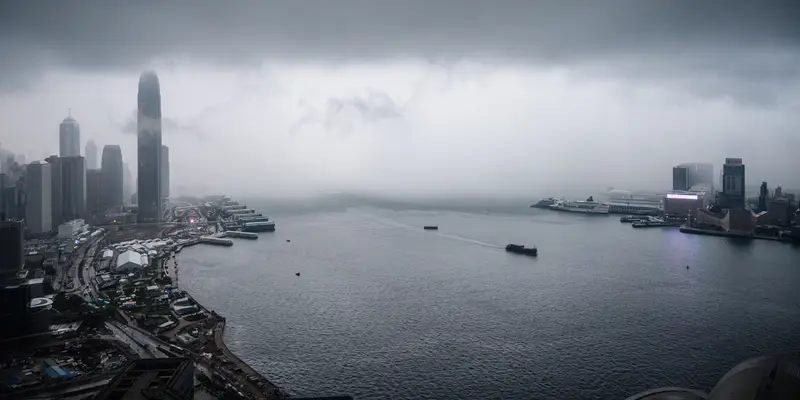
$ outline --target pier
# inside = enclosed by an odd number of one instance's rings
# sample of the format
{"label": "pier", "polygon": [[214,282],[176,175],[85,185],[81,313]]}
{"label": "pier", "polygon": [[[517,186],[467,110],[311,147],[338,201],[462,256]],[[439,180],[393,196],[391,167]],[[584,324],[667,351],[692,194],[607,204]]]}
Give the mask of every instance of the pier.
{"label": "pier", "polygon": [[218,237],[223,238],[228,237],[237,238],[254,239],[258,239],[259,235],[255,232],[230,231],[225,231]]}
{"label": "pier", "polygon": [[232,246],[233,242],[232,240],[219,237],[207,236],[203,236],[198,239],[198,243],[203,243],[224,246]]}

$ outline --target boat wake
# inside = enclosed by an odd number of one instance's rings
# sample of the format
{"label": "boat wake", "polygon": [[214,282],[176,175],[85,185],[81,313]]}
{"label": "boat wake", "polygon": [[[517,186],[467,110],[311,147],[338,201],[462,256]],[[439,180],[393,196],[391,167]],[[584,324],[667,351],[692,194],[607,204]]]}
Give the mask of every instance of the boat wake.
{"label": "boat wake", "polygon": [[435,234],[431,230],[425,231],[419,226],[415,226],[384,217],[380,216],[374,215],[375,220],[387,226],[412,230],[429,235],[433,234],[442,237],[467,243],[469,243],[491,248],[502,249],[505,247],[500,245],[486,242],[462,236],[445,233],[437,230]]}
{"label": "boat wake", "polygon": [[486,242],[461,236],[443,233],[439,232],[438,235],[444,237],[451,239],[483,246],[492,248],[501,249],[505,247],[499,245]]}

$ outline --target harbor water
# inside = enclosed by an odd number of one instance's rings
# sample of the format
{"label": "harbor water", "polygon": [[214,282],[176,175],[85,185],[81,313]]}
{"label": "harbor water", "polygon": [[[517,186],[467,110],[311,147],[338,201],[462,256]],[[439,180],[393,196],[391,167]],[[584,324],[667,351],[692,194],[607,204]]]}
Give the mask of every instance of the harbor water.
{"label": "harbor water", "polygon": [[[358,399],[482,398],[513,399],[622,399],[639,391],[660,386],[681,386],[708,389],[730,368],[747,357],[800,350],[800,249],[783,243],[682,234],[675,228],[633,229],[615,216],[597,216],[529,209],[526,204],[498,207],[418,207],[377,205],[282,208],[266,203],[249,205],[270,215],[279,223],[277,232],[261,233],[258,240],[236,240],[232,247],[196,246],[180,252],[180,285],[207,307],[227,317],[226,344],[237,355],[291,395],[351,394]],[[535,258],[505,252],[507,243],[538,246],[540,254]],[[439,231],[423,230],[423,225],[439,225]]]}

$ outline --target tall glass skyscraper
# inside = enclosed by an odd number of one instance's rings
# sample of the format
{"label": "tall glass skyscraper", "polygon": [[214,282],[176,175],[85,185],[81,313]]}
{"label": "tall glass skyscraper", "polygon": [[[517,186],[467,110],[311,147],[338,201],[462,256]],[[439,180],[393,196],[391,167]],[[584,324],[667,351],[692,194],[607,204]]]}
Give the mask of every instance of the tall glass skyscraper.
{"label": "tall glass skyscraper", "polygon": [[86,164],[87,170],[92,169],[98,169],[97,156],[97,146],[93,140],[88,140],[85,147],[85,152]]}
{"label": "tall glass skyscraper", "polygon": [[80,156],[80,127],[76,120],[69,116],[62,121],[59,127],[59,156],[63,157]]}
{"label": "tall glass skyscraper", "polygon": [[112,208],[116,208],[113,212],[120,212],[119,208],[124,204],[123,197],[123,162],[121,149],[119,145],[106,145],[103,149],[101,163],[101,182],[100,207],[102,211],[107,211]]}
{"label": "tall glass skyscraper", "polygon": [[51,217],[51,172],[49,164],[36,161],[26,165],[26,174],[24,182],[24,187],[27,201],[25,209],[25,217],[28,228],[31,233],[42,233],[50,231],[53,227]]}
{"label": "tall glass skyscraper", "polygon": [[137,122],[138,144],[138,181],[137,185],[138,201],[138,222],[158,222],[161,218],[161,155],[162,137],[160,85],[156,73],[152,71],[145,71],[140,77],[138,89],[138,117]]}
{"label": "tall glass skyscraper", "polygon": [[60,157],[59,162],[61,167],[62,195],[63,208],[62,217],[64,221],[76,219],[82,219],[86,217],[86,166],[84,157],[80,156],[72,157]]}

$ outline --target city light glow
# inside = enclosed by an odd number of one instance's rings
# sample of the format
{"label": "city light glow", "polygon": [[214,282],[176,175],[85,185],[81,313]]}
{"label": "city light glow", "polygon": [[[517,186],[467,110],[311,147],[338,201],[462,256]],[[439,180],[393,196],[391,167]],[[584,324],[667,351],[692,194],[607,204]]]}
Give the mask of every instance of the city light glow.
{"label": "city light glow", "polygon": [[695,200],[699,199],[699,195],[687,194],[668,194],[665,196],[669,199],[678,199],[691,200]]}

